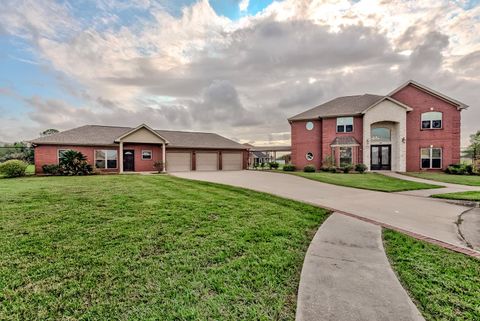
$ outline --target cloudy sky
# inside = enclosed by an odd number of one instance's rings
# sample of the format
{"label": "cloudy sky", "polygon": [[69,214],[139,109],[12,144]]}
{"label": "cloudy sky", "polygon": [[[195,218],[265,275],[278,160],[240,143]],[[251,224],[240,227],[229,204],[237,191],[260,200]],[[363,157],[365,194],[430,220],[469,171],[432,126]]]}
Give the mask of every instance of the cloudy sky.
{"label": "cloudy sky", "polygon": [[240,141],[261,144],[288,144],[290,136],[287,118],[337,96],[365,93],[386,94],[407,80],[414,79],[471,106],[463,115],[463,146],[471,132],[480,128],[480,1],[449,1],[433,0],[411,1],[362,0],[358,1],[248,0],[73,0],[69,1],[27,0],[1,0],[0,25],[0,141],[8,142],[36,137],[39,132],[47,128],[66,129],[86,124],[126,125],[135,126],[144,122],[157,129],[214,131]]}

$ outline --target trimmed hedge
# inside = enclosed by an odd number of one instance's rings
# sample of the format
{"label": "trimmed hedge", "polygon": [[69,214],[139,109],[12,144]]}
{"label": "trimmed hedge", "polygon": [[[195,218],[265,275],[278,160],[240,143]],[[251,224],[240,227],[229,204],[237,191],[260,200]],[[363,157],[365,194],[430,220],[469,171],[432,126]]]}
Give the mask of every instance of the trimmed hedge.
{"label": "trimmed hedge", "polygon": [[295,171],[296,169],[295,165],[291,164],[287,164],[283,166],[283,171]]}
{"label": "trimmed hedge", "polygon": [[311,165],[306,165],[303,170],[305,172],[315,172],[316,170],[315,166]]}

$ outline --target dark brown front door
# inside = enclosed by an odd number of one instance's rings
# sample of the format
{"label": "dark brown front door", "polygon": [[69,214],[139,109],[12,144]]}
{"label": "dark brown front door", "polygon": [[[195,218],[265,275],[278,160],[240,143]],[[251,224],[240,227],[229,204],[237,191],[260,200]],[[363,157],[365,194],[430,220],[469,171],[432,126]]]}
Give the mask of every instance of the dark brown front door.
{"label": "dark brown front door", "polygon": [[123,153],[123,170],[126,171],[134,171],[134,150],[124,150]]}
{"label": "dark brown front door", "polygon": [[372,145],[371,148],[371,170],[391,170],[391,145]]}

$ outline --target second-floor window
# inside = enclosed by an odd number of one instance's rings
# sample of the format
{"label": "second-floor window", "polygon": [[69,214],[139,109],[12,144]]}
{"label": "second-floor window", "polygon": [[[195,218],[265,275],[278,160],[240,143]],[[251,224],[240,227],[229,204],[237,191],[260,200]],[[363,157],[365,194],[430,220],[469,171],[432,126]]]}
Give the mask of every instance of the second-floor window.
{"label": "second-floor window", "polygon": [[441,129],[442,127],[442,113],[440,112],[426,112],[421,115],[421,125],[422,129]]}
{"label": "second-floor window", "polygon": [[338,117],[337,120],[337,132],[340,133],[349,132],[353,132],[353,117]]}

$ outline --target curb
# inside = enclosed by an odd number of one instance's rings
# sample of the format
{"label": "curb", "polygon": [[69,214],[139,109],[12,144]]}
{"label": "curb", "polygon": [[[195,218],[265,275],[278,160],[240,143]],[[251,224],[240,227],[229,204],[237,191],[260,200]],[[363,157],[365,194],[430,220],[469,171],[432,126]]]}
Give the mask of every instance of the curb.
{"label": "curb", "polygon": [[453,251],[464,254],[468,256],[473,257],[480,260],[480,252],[471,249],[465,248],[458,246],[442,241],[426,236],[399,228],[385,223],[383,223],[354,214],[342,211],[334,210],[337,213],[358,219],[362,221],[397,231],[412,237],[416,239],[424,241],[444,248]]}

